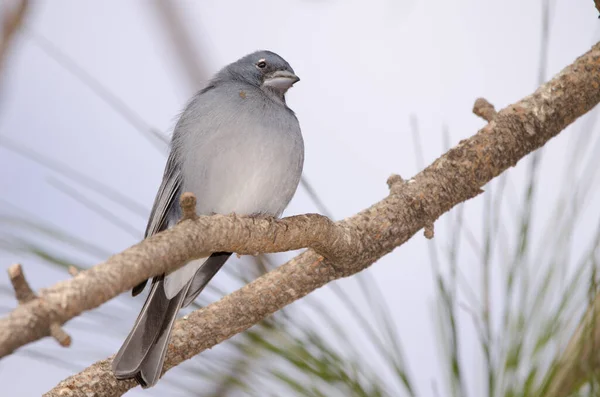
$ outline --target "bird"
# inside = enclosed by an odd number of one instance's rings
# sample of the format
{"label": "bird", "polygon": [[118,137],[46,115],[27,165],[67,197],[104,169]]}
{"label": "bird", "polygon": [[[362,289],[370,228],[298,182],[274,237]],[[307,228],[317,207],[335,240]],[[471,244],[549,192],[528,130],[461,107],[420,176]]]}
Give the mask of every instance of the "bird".
{"label": "bird", "polygon": [[[304,143],[298,119],[286,102],[285,94],[299,79],[288,62],[274,52],[261,50],[245,56],[221,69],[188,103],[175,125],[162,181],[153,205],[145,233],[146,238],[174,226],[183,215],[178,201],[184,192],[191,192],[197,197],[196,212],[201,215],[220,214],[231,214],[264,217],[280,217],[296,192],[302,173],[304,158]],[[221,268],[232,253],[228,252],[213,252],[170,273],[157,276],[152,279],[150,292],[131,331],[112,361],[112,370],[117,379],[134,379],[144,388],[153,387],[160,378],[171,332],[179,310],[192,302]],[[148,279],[133,288],[132,295],[136,296],[144,290]]]}

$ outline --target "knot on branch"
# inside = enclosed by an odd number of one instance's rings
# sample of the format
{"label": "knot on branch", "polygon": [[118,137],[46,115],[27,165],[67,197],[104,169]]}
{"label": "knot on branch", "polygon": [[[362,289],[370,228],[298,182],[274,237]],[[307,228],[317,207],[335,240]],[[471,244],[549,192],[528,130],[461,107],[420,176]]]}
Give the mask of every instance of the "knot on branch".
{"label": "knot on branch", "polygon": [[198,217],[196,213],[196,196],[190,192],[186,192],[181,195],[180,200],[180,204],[182,212],[182,216],[179,222],[186,220],[196,220]]}
{"label": "knot on branch", "polygon": [[428,239],[433,239],[434,235],[434,224],[433,222],[429,222],[424,225],[424,236]]}
{"label": "knot on branch", "polygon": [[[15,296],[20,306],[34,300],[39,298],[30,287],[24,275],[22,268],[20,264],[15,264],[9,267],[8,272],[11,283],[15,292]],[[48,332],[62,347],[67,347],[71,345],[71,337],[62,329],[61,324],[55,322],[48,325]]]}
{"label": "knot on branch", "polygon": [[497,113],[493,105],[483,98],[478,98],[475,102],[473,109],[473,113],[478,116],[482,118],[488,122],[490,122],[496,117]]}
{"label": "knot on branch", "polygon": [[404,181],[402,177],[400,175],[396,174],[392,174],[387,180],[387,184],[390,189],[392,188],[394,184],[400,183],[404,183]]}
{"label": "knot on branch", "polygon": [[396,194],[406,181],[399,175],[397,174],[392,174],[387,180],[387,184],[391,194]]}

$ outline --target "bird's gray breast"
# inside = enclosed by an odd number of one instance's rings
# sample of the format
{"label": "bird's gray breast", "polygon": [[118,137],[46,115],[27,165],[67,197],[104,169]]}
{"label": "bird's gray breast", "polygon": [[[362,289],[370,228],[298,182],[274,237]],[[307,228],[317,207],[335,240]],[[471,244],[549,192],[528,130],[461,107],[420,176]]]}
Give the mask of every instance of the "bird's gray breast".
{"label": "bird's gray breast", "polygon": [[214,88],[199,96],[188,106],[176,128],[174,139],[174,148],[178,153],[183,179],[183,191],[193,192],[197,197],[197,212],[203,214],[218,213],[227,214],[233,212],[246,215],[259,214],[280,215],[291,199],[298,185],[302,171],[304,152],[303,142],[298,121],[290,110],[268,98],[259,91],[233,85],[224,87]]}

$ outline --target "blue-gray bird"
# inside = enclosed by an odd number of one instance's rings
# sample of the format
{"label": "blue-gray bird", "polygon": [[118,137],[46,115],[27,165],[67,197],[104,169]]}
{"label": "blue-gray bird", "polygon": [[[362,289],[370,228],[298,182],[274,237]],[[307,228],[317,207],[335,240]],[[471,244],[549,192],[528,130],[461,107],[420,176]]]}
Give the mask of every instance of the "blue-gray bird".
{"label": "blue-gray bird", "polygon": [[[198,214],[231,214],[279,217],[296,191],[303,169],[304,147],[300,127],[294,112],[286,105],[285,96],[288,89],[299,80],[290,65],[278,55],[269,51],[259,51],[244,57],[222,69],[188,104],[175,127],[164,175],[151,212],[145,235],[150,236],[174,225],[180,218],[179,198],[184,191],[196,194]],[[130,333],[111,364],[117,379],[135,378],[143,388],[153,386],[159,379],[166,353],[171,330],[179,309],[188,305],[194,300],[230,256],[229,252],[207,253],[207,257],[189,263],[174,272],[153,278],[150,293]],[[146,281],[134,288],[133,295],[139,294],[146,286]]]}

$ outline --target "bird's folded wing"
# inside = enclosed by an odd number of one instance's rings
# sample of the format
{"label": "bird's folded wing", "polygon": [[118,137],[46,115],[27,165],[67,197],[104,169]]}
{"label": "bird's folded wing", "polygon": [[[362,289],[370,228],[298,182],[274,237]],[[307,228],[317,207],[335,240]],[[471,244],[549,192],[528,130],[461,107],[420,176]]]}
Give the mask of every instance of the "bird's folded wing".
{"label": "bird's folded wing", "polygon": [[[151,212],[144,237],[148,237],[168,228],[171,222],[180,217],[180,208],[177,202],[181,194],[182,178],[179,164],[177,160],[177,154],[175,150],[172,150],[167,161],[162,182],[157,193]],[[146,285],[147,280],[133,287],[132,295],[135,296],[142,292]]]}
{"label": "bird's folded wing", "polygon": [[182,176],[179,163],[177,160],[177,152],[172,150],[167,161],[162,182],[157,193],[151,212],[144,237],[148,237],[166,229],[169,225],[169,221],[173,218],[178,218],[180,211],[178,203],[176,202],[181,194]]}

